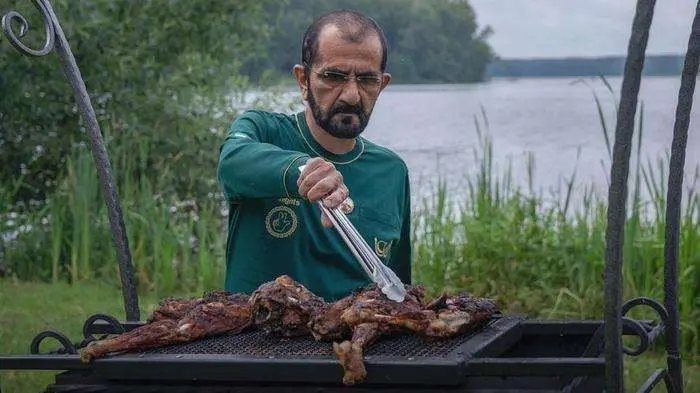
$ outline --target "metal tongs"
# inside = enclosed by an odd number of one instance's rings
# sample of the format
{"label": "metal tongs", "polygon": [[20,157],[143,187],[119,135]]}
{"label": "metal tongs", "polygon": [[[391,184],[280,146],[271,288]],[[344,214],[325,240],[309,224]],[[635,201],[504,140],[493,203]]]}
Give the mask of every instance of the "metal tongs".
{"label": "metal tongs", "polygon": [[[330,220],[369,278],[378,285],[382,292],[390,299],[397,302],[401,302],[405,299],[406,291],[404,285],[395,273],[390,268],[383,264],[354,226],[347,216],[338,208],[329,209],[320,200],[318,204],[323,212]],[[299,171],[301,172],[305,166],[300,166]]]}

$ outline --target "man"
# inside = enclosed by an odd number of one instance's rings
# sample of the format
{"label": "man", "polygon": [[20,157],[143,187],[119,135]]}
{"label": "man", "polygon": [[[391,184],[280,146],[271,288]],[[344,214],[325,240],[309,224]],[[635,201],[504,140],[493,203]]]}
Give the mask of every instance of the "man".
{"label": "man", "polygon": [[322,215],[316,202],[321,201],[329,208],[340,207],[382,261],[408,285],[411,279],[410,198],[407,166],[396,154],[361,137],[380,93],[390,83],[391,77],[386,71],[387,49],[383,31],[373,20],[353,11],[335,11],[319,17],[305,32],[302,47],[302,64],[293,68],[303,98],[307,105],[305,111],[292,115],[259,111],[246,111],[232,123],[229,134],[221,147],[218,180],[230,205],[225,289],[249,293],[263,283],[285,273],[328,301],[336,300],[371,282],[328,219]]}

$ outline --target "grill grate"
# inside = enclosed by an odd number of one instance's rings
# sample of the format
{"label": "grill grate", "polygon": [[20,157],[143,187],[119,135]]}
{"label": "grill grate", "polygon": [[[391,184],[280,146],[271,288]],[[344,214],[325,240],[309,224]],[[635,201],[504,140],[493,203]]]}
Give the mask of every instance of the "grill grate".
{"label": "grill grate", "polygon": [[[242,333],[236,335],[226,334],[187,343],[152,349],[141,353],[146,354],[222,354],[249,357],[280,358],[295,357],[334,357],[331,342],[319,342],[309,337],[293,338],[289,339],[269,336],[261,331],[256,330]],[[410,334],[387,336],[381,338],[365,350],[365,356],[423,357],[443,357],[451,352],[469,340],[477,331],[449,339],[433,340]]]}

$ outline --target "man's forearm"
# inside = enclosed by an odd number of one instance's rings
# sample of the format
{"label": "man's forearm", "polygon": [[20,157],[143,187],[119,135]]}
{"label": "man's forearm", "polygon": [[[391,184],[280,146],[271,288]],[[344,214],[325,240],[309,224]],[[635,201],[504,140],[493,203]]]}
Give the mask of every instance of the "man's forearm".
{"label": "man's forearm", "polygon": [[285,150],[271,144],[258,142],[244,137],[234,137],[227,140],[221,148],[219,162],[217,170],[217,178],[227,199],[232,200],[240,200],[252,198],[299,197],[298,188],[296,184],[299,174],[297,168],[310,158],[307,154],[295,151]]}

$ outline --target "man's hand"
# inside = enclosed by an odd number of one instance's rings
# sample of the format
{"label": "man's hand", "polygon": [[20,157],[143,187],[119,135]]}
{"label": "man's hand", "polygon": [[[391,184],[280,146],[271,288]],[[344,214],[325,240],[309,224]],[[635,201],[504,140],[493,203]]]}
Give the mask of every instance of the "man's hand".
{"label": "man's hand", "polygon": [[[337,170],[333,164],[319,157],[308,160],[298,179],[297,183],[300,195],[313,203],[321,199],[324,205],[330,209],[338,207],[349,195],[349,190],[344,184],[342,174]],[[323,213],[321,217],[323,227],[331,227],[332,223]]]}

